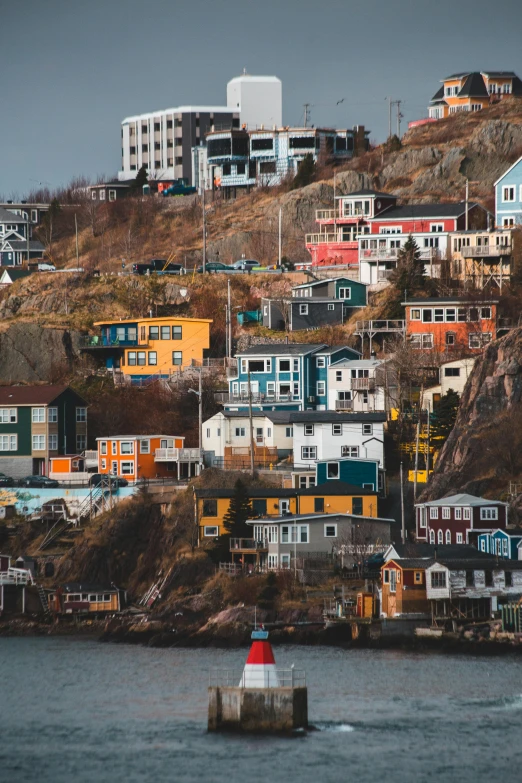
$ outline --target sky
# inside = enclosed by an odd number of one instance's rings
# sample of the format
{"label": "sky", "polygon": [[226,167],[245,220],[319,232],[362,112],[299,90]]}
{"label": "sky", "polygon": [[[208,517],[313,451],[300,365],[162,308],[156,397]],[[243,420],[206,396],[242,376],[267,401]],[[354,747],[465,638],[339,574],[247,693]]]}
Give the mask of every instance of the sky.
{"label": "sky", "polygon": [[371,130],[371,141],[382,142],[388,133],[388,98],[402,100],[403,131],[408,121],[427,115],[427,105],[445,75],[466,70],[514,70],[522,77],[522,0],[365,0],[121,0],[28,0],[2,3],[2,22],[0,32],[0,69],[4,77],[0,134],[0,192],[4,197],[21,196],[38,186],[60,187],[79,174],[92,179],[116,174],[120,163],[120,122],[127,116],[185,104],[226,104],[226,82],[246,69],[249,74],[277,75],[283,82],[283,123],[289,125],[303,124],[303,103],[311,104],[311,123],[317,126],[351,127],[360,124]]}

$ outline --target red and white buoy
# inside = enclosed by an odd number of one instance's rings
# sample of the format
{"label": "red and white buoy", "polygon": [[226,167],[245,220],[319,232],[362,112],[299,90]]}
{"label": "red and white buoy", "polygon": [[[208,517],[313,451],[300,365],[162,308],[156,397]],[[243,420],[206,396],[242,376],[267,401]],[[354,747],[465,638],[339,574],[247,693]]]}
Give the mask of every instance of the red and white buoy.
{"label": "red and white buoy", "polygon": [[268,632],[260,630],[256,630],[252,632],[252,638],[253,642],[246,662],[241,680],[240,687],[247,688],[272,688],[280,687],[280,684],[275,664],[275,661],[271,645],[268,639]]}

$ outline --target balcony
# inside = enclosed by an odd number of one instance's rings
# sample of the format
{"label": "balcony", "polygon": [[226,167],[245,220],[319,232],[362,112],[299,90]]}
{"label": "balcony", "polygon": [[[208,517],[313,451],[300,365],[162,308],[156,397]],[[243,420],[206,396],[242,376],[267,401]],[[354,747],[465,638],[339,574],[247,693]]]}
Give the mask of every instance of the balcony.
{"label": "balcony", "polygon": [[344,411],[349,411],[353,410],[354,402],[353,400],[335,400],[335,410]]}
{"label": "balcony", "polygon": [[358,390],[375,391],[376,382],[375,377],[370,377],[366,378],[351,378],[351,386],[353,390]]}
{"label": "balcony", "polygon": [[[268,394],[256,392],[252,392],[251,397],[252,404],[256,404],[265,403],[265,404],[276,403],[295,402],[300,401],[300,396],[291,394],[268,395]],[[249,401],[249,397],[248,393],[235,395],[236,394],[219,393],[219,402],[226,403],[235,403],[244,405],[248,405]]]}
{"label": "balcony", "polygon": [[[359,257],[359,261],[396,261],[402,248],[393,248],[383,247],[381,248],[361,249]],[[420,259],[426,261],[435,261],[439,259],[439,253],[438,248],[423,248],[418,251]]]}
{"label": "balcony", "polygon": [[154,457],[155,462],[198,462],[200,459],[200,452],[199,448],[161,448],[155,450]]}
{"label": "balcony", "polygon": [[357,247],[357,237],[349,238],[343,238],[342,230],[335,233],[322,233],[306,234],[305,240],[305,244],[308,245],[335,244],[335,243],[342,244],[347,246],[352,245],[353,247]]}
{"label": "balcony", "polygon": [[267,551],[268,547],[268,539],[260,540],[245,538],[230,538],[230,551],[251,552]]}
{"label": "balcony", "polygon": [[480,246],[476,246],[462,247],[460,252],[463,258],[483,258],[487,257],[492,258],[496,258],[510,256],[512,252],[512,249],[510,245],[482,245]]}
{"label": "balcony", "polygon": [[359,334],[363,332],[373,334],[386,332],[391,333],[404,333],[406,321],[402,320],[369,320],[367,321],[357,321],[355,333]]}
{"label": "balcony", "polygon": [[316,222],[327,220],[334,220],[339,217],[338,211],[334,209],[326,209],[322,210],[316,210]]}
{"label": "balcony", "polygon": [[122,349],[125,347],[147,347],[147,343],[138,343],[138,340],[130,340],[108,339],[104,336],[98,335],[89,335],[80,337],[79,350],[103,350],[112,352],[116,349]]}

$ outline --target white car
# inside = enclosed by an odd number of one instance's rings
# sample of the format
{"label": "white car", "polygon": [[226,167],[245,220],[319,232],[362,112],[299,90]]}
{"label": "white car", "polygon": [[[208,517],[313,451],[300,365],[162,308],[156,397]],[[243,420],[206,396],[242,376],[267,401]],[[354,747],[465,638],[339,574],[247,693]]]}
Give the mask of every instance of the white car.
{"label": "white car", "polygon": [[52,272],[56,271],[56,268],[54,264],[47,262],[39,262],[38,265],[38,271],[45,272]]}
{"label": "white car", "polygon": [[248,259],[241,259],[230,265],[231,270],[232,269],[248,271],[255,267],[259,267],[259,262],[254,260]]}

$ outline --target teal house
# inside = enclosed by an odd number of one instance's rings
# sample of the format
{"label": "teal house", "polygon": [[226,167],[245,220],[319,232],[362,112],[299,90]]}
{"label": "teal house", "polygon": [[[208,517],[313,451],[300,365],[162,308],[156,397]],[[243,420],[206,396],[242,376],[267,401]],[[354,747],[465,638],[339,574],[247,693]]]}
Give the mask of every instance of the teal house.
{"label": "teal house", "polygon": [[[316,463],[316,484],[319,485],[334,479],[339,481],[366,489],[378,490],[380,494],[384,492],[384,471],[380,469],[378,460],[370,459],[341,458],[334,460],[321,460]],[[335,475],[332,475],[332,469],[329,465],[335,465]]]}
{"label": "teal house", "polygon": [[512,528],[507,530],[500,529],[480,534],[477,543],[478,549],[482,552],[513,560],[522,559],[522,528]]}

